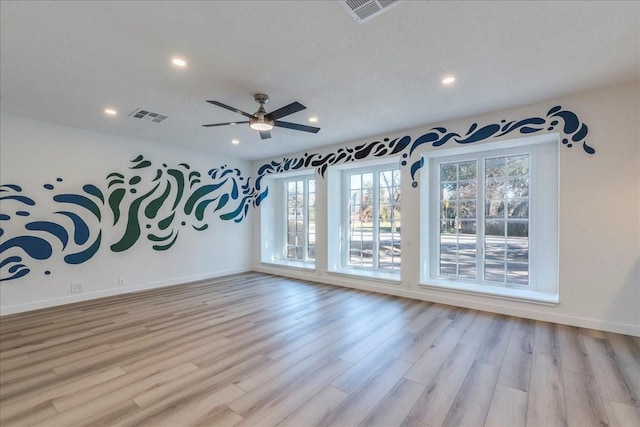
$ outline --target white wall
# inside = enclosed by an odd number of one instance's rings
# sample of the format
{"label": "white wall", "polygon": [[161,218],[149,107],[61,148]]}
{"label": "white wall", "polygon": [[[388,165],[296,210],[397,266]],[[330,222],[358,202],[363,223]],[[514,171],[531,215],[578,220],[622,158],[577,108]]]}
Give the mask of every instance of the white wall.
{"label": "white wall", "polygon": [[[430,130],[432,126],[441,126],[464,134],[475,121],[479,125],[535,117],[544,117],[550,108],[557,105],[573,112],[590,127],[586,142],[597,150],[594,155],[588,155],[578,143],[572,149],[560,145],[559,222],[559,272],[560,304],[549,306],[420,287],[420,261],[419,238],[420,234],[419,189],[411,188],[408,167],[403,168],[402,245],[402,281],[400,285],[356,278],[344,278],[327,272],[328,233],[326,211],[328,191],[326,181],[316,176],[317,254],[315,272],[291,269],[260,263],[260,244],[254,244],[253,263],[256,270],[327,283],[358,288],[513,315],[640,336],[640,135],[638,118],[640,114],[640,85],[635,82],[536,104],[450,122],[432,124],[426,127],[338,145],[318,151],[323,154],[366,142],[410,135],[412,140]],[[451,141],[440,148],[434,148],[425,143],[418,151],[454,147],[455,142]],[[260,214],[254,216],[254,235],[259,236]],[[420,157],[420,151],[411,156],[409,164]],[[267,161],[254,162],[254,171]],[[520,136],[511,134],[499,139],[508,139]]]}
{"label": "white wall", "polygon": [[[239,223],[219,219],[218,215],[209,213],[203,219],[210,227],[203,231],[192,230],[190,219],[184,214],[185,226],[176,223],[179,235],[174,246],[165,251],[152,250],[153,243],[142,236],[132,248],[123,252],[112,252],[109,247],[122,236],[126,220],[114,225],[110,209],[105,205],[102,209],[103,217],[100,223],[96,220],[91,223],[92,235],[102,229],[102,244],[95,256],[84,264],[70,265],[64,262],[60,244],[54,245],[53,256],[45,261],[32,260],[27,264],[32,271],[24,277],[0,282],[1,313],[6,314],[81,300],[224,275],[249,270],[251,265],[251,210],[248,218]],[[0,205],[2,213],[11,215],[11,220],[0,223],[3,229],[2,243],[24,231],[24,223],[31,221],[60,221],[60,216],[52,213],[64,207],[51,201],[52,195],[65,192],[82,194],[82,185],[93,184],[107,194],[107,175],[115,171],[131,176],[130,161],[141,154],[153,164],[153,172],[164,163],[173,168],[183,161],[202,174],[202,182],[207,183],[207,170],[224,165],[241,169],[245,178],[249,173],[249,163],[232,158],[215,156],[141,140],[132,139],[61,126],[14,115],[1,115],[1,143],[0,184],[20,184],[24,193],[36,201],[36,205],[29,208],[31,215],[23,218],[15,215],[16,204],[4,199]],[[84,290],[81,294],[70,294],[71,282],[82,282]],[[42,188],[45,183],[54,184],[55,192]],[[142,190],[151,188],[151,181],[140,184]],[[125,285],[119,285],[119,277],[125,278]],[[59,176],[63,182],[55,181]]]}

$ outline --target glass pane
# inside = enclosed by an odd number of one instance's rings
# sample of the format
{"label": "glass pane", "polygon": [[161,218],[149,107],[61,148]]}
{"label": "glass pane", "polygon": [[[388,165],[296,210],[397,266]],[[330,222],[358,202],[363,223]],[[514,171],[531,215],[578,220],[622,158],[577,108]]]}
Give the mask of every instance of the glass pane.
{"label": "glass pane", "polygon": [[475,181],[466,181],[459,183],[458,192],[458,197],[461,199],[476,199],[476,185]]}
{"label": "glass pane", "polygon": [[362,188],[369,188],[369,189],[373,188],[373,174],[371,173],[366,173],[362,174]]}
{"label": "glass pane", "polygon": [[309,181],[308,179],[308,188],[309,193],[315,193],[315,181],[314,179],[310,179]]}
{"label": "glass pane", "polygon": [[505,242],[503,236],[487,236],[485,239],[485,259],[490,260],[496,261],[505,259]]}
{"label": "glass pane", "polygon": [[525,155],[511,156],[507,157],[507,171],[509,176],[523,176],[528,175],[529,171],[529,154],[523,154]]}
{"label": "glass pane", "polygon": [[451,202],[447,200],[446,200],[441,203],[440,208],[441,206],[441,219],[455,219],[457,214],[458,206],[456,202],[454,201]]}
{"label": "glass pane", "polygon": [[528,285],[529,277],[528,268],[528,264],[516,263],[507,263],[507,282],[519,285]]}
{"label": "glass pane", "polygon": [[467,279],[475,280],[477,275],[476,274],[476,263],[474,258],[464,258],[459,258],[458,273],[458,277],[462,278]]}
{"label": "glass pane", "polygon": [[507,249],[507,260],[520,262],[527,263],[529,259],[529,254],[528,239],[523,237],[509,237],[506,243]]}
{"label": "glass pane", "polygon": [[379,261],[379,268],[394,268],[395,264],[399,262],[400,253],[399,242],[395,242],[388,233],[386,236],[382,237],[379,243],[378,251]]}
{"label": "glass pane", "polygon": [[507,236],[520,237],[527,237],[527,239],[529,235],[528,230],[528,221],[508,221],[507,232]]}
{"label": "glass pane", "polygon": [[505,185],[503,180],[499,179],[487,179],[485,182],[485,197],[488,199],[500,199],[504,198],[505,194]]}
{"label": "glass pane", "polygon": [[351,190],[358,189],[362,188],[361,187],[361,175],[359,174],[352,174],[354,175],[350,175],[350,186]]}
{"label": "glass pane", "polygon": [[442,187],[440,189],[441,199],[446,200],[453,200],[457,199],[457,183],[442,183],[440,187]]}
{"label": "glass pane", "polygon": [[528,197],[529,195],[529,180],[528,176],[526,177],[509,178],[507,181],[506,193],[507,197],[513,198]]}
{"label": "glass pane", "polygon": [[463,202],[459,202],[459,217],[462,218],[471,218],[475,219],[476,215],[476,202],[474,201],[467,201]]}
{"label": "glass pane", "polygon": [[496,158],[491,158],[485,159],[485,177],[488,178],[502,177],[504,174],[504,170],[506,162],[504,157],[500,157]]}
{"label": "glass pane", "polygon": [[485,205],[485,218],[504,218],[504,200],[486,200]]}
{"label": "glass pane", "polygon": [[501,236],[501,237],[505,236],[505,221],[495,220],[486,220],[485,223],[485,235],[490,236]]}
{"label": "glass pane", "polygon": [[476,161],[468,161],[466,162],[459,162],[459,180],[476,180]]}
{"label": "glass pane", "polygon": [[490,261],[485,261],[484,276],[484,280],[494,282],[505,283],[505,264],[500,262]]}
{"label": "glass pane", "polygon": [[440,164],[440,182],[449,181],[456,181],[458,177],[457,174],[457,163],[452,163],[448,164]]}
{"label": "glass pane", "polygon": [[399,187],[401,184],[401,173],[399,169],[394,169],[393,172],[393,180],[394,186],[395,186]]}
{"label": "glass pane", "polygon": [[463,220],[458,223],[458,230],[459,234],[458,239],[458,249],[461,255],[466,254],[475,257],[476,249],[476,222],[474,221]]}
{"label": "glass pane", "polygon": [[507,214],[508,218],[522,218],[526,219],[529,215],[529,203],[528,199],[522,199],[518,200],[508,200],[508,210]]}

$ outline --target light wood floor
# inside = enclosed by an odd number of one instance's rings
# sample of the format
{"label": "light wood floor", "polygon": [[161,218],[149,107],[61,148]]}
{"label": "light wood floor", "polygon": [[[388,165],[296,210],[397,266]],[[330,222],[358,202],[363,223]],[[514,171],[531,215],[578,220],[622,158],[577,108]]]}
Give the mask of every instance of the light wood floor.
{"label": "light wood floor", "polygon": [[444,426],[640,426],[640,339],[631,337],[517,318],[247,272],[216,280],[108,298],[0,318],[0,425],[83,426],[228,426],[235,425],[258,426]]}

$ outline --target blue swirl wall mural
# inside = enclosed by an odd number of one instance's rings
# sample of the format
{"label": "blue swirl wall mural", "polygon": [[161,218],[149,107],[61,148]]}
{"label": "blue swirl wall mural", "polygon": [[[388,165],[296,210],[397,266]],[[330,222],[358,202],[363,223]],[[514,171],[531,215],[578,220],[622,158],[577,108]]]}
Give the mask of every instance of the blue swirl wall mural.
{"label": "blue swirl wall mural", "polygon": [[[413,139],[408,135],[341,148],[327,154],[309,153],[264,164],[258,168],[256,180],[244,177],[240,170],[223,165],[204,174],[183,163],[173,166],[167,164],[155,165],[142,155],[137,156],[125,172],[115,171],[107,174],[104,185],[84,184],[78,192],[56,192],[56,186],[64,181],[61,177],[41,186],[47,196],[46,203],[37,203],[36,196],[24,194],[22,186],[13,183],[0,185],[0,281],[16,280],[26,276],[36,269],[36,265],[58,255],[69,265],[86,263],[102,249],[102,235],[105,227],[113,227],[118,233],[118,239],[107,247],[113,252],[124,252],[145,239],[154,251],[167,251],[175,244],[182,230],[189,228],[197,232],[208,229],[207,215],[215,215],[221,220],[239,223],[247,217],[250,208],[257,207],[268,195],[268,187],[262,182],[266,175],[314,167],[323,178],[329,166],[370,158],[401,155],[401,166],[409,167],[413,187],[417,187],[416,174],[424,164],[422,157],[409,163],[412,154],[425,143],[438,148],[452,141],[458,144],[470,144],[510,135],[526,135],[559,129],[562,144],[569,149],[580,142],[585,153],[595,154],[595,149],[585,143],[589,128],[572,112],[555,105],[543,116],[480,125],[474,122],[466,132],[455,132],[441,126],[433,127],[426,133]],[[12,221],[11,230],[22,229],[16,236],[6,237],[3,222]],[[55,211],[43,213],[37,212],[39,206],[56,205]],[[48,277],[53,273],[43,267],[42,273]],[[22,222],[18,228],[14,222]]]}

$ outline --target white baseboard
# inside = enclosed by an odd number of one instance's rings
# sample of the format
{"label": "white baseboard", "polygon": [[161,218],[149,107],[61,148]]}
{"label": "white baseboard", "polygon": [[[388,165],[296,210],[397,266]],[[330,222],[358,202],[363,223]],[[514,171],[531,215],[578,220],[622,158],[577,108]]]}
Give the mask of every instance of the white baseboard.
{"label": "white baseboard", "polygon": [[20,313],[39,309],[52,307],[106,297],[153,289],[211,279],[251,271],[251,268],[247,267],[246,268],[234,269],[180,277],[159,281],[133,285],[77,294],[44,300],[31,303],[0,307],[0,316]]}
{"label": "white baseboard", "polygon": [[523,304],[512,304],[504,300],[496,300],[489,297],[481,297],[469,298],[462,294],[447,291],[425,292],[417,290],[405,289],[396,284],[382,284],[378,281],[368,281],[357,278],[350,280],[337,276],[329,275],[321,277],[313,272],[306,272],[293,269],[289,270],[264,265],[254,266],[254,271],[284,276],[302,280],[374,292],[420,300],[479,310],[501,314],[586,328],[635,336],[640,337],[640,325],[636,325],[583,317],[569,315],[557,312],[553,313],[540,310],[536,310],[536,305],[531,304],[531,308],[518,306]]}

